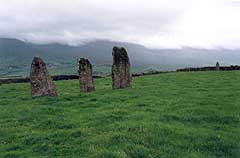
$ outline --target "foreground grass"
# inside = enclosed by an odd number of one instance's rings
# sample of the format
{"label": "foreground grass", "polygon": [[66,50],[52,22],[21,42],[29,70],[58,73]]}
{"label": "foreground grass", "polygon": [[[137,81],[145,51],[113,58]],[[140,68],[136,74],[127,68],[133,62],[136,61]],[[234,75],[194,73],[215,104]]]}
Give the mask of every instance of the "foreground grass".
{"label": "foreground grass", "polygon": [[15,157],[27,158],[30,157],[48,158],[52,157],[65,158],[75,157],[98,158],[240,158],[240,72],[199,72],[197,73],[174,73],[134,78],[134,84],[132,89],[118,90],[111,90],[111,79],[100,79],[96,80],[96,92],[89,94],[79,94],[79,81],[60,81],[56,82],[59,96],[55,98],[46,97],[32,100],[30,96],[30,88],[29,84],[13,84],[0,86],[0,157],[6,158]]}

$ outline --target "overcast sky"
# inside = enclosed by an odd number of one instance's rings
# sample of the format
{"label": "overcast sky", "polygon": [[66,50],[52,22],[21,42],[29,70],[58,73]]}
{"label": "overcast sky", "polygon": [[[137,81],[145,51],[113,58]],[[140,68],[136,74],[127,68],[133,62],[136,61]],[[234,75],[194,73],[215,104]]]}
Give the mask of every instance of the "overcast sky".
{"label": "overcast sky", "polygon": [[240,48],[240,0],[0,0],[0,37],[7,37],[16,38],[38,43],[42,43],[57,42],[75,45],[88,40],[97,39],[104,39],[117,41],[132,42],[142,44],[148,47],[155,48],[179,48],[184,46],[210,48],[218,47],[233,48]]}

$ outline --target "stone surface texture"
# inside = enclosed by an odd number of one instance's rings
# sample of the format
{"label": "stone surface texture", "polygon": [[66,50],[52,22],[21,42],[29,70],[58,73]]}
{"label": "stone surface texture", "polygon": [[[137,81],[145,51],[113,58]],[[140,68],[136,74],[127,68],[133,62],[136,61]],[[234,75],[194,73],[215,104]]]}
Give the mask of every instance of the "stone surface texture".
{"label": "stone surface texture", "polygon": [[46,65],[43,60],[39,57],[34,57],[34,58],[31,65],[30,79],[31,87],[31,92],[32,98],[46,96],[57,96],[57,93],[55,85],[51,77],[48,72]]}
{"label": "stone surface texture", "polygon": [[216,64],[216,70],[219,71],[220,69],[220,65],[218,61]]}
{"label": "stone surface texture", "polygon": [[79,75],[80,87],[80,92],[93,92],[95,90],[93,77],[92,72],[92,66],[88,59],[82,58],[79,61],[78,66],[79,70],[78,71]]}
{"label": "stone surface texture", "polygon": [[126,88],[131,87],[132,78],[131,71],[131,67],[129,59],[128,54],[125,48],[114,47],[113,50],[112,54],[113,56],[112,75],[112,88],[115,89]]}

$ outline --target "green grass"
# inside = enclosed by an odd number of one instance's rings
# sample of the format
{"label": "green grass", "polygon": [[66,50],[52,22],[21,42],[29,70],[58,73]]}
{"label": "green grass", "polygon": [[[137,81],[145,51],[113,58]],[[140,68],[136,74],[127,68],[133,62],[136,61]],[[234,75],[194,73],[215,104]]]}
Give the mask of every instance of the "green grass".
{"label": "green grass", "polygon": [[173,73],[140,77],[134,78],[132,89],[119,90],[111,90],[111,78],[98,79],[95,81],[96,85],[96,92],[89,94],[79,94],[79,81],[60,81],[56,82],[59,96],[54,98],[49,97],[34,99],[33,101],[30,96],[30,84],[13,84],[0,86],[0,158],[51,158],[55,157],[60,158],[160,158],[240,158],[240,72],[234,72],[208,72],[186,73]]}

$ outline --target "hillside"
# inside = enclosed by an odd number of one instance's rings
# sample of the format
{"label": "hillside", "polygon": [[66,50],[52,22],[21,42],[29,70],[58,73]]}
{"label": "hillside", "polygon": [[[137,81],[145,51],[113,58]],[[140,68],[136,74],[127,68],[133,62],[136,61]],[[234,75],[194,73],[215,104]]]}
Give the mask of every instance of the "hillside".
{"label": "hillside", "polygon": [[239,50],[215,49],[210,50],[204,49],[185,48],[179,49],[150,49],[138,44],[109,41],[96,41],[88,42],[78,46],[72,46],[54,43],[52,44],[35,44],[14,39],[0,38],[0,77],[19,76],[28,76],[31,61],[34,56],[41,56],[48,64],[51,73],[55,75],[64,74],[76,74],[76,62],[79,57],[87,57],[94,65],[94,75],[100,75],[105,74],[110,72],[110,67],[112,63],[112,46],[122,46],[127,48],[133,68],[133,73],[145,72],[151,70],[165,71],[170,70],[174,70],[177,68],[181,68],[191,66],[206,66],[215,65],[216,61],[218,61],[223,65],[239,64],[240,59]]}
{"label": "hillside", "polygon": [[137,77],[133,79],[133,89],[115,90],[111,89],[111,78],[96,79],[96,92],[89,94],[79,94],[79,83],[77,80],[56,82],[59,96],[55,98],[40,98],[32,100],[30,96],[30,88],[29,84],[18,84],[0,85],[0,157],[4,158],[17,157],[59,157],[76,158],[76,157],[89,158],[168,158],[238,158],[240,153],[240,116],[240,71],[232,72],[208,72],[186,73],[172,73],[150,76]]}

